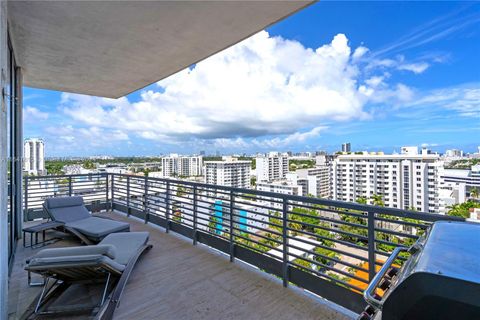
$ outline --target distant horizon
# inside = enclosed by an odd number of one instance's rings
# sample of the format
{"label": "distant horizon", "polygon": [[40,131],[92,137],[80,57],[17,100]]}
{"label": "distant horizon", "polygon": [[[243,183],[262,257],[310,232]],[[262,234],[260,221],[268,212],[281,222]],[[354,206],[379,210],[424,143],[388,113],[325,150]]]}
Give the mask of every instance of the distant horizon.
{"label": "distant horizon", "polygon": [[[120,155],[108,154],[73,155],[69,155],[51,156],[46,154],[44,158],[79,158],[102,157],[127,158],[129,157],[142,158],[147,158],[164,157],[174,153],[183,156],[187,156],[200,155],[201,151],[189,153],[173,152],[153,154],[129,154]],[[205,151],[204,156],[209,157],[238,155],[253,156],[257,154],[263,154],[271,152],[275,152],[284,153],[291,152],[295,154],[309,152],[313,154],[317,152],[325,152],[329,155],[333,155],[337,152],[341,152],[341,150],[328,151],[326,150],[315,150],[311,151],[307,150],[300,150],[296,151],[292,150],[272,150],[268,151],[261,151],[249,153],[229,152],[231,153],[221,153],[217,155],[215,152],[211,153]],[[479,152],[480,144],[474,149],[468,151],[458,148],[449,148],[442,151],[436,150],[437,147],[430,148],[429,146],[425,148],[441,155],[445,154],[447,150],[460,150],[466,155],[476,154]],[[420,153],[422,146],[406,145],[402,145],[402,146],[389,152],[382,150],[360,150],[352,149],[350,153],[361,152],[382,152],[387,155],[392,154],[400,154],[400,148],[409,146],[414,147],[418,147]]]}

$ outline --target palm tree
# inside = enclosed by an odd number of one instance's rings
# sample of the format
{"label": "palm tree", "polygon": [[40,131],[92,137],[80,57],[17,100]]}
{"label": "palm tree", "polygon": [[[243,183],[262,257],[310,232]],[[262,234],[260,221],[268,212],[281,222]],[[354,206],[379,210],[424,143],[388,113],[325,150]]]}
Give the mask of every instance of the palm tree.
{"label": "palm tree", "polygon": [[381,207],[385,206],[382,195],[374,194],[370,197],[370,198],[375,206],[381,206]]}
{"label": "palm tree", "polygon": [[470,197],[475,199],[479,198],[479,190],[475,187],[471,189],[470,192]]}

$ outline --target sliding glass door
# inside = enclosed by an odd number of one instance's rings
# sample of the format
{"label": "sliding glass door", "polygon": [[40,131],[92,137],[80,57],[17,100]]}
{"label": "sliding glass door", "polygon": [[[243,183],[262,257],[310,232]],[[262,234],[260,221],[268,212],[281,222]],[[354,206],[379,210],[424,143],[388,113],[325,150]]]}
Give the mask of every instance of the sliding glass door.
{"label": "sliding glass door", "polygon": [[21,200],[22,195],[18,193],[18,184],[23,182],[21,180],[22,172],[22,149],[23,144],[21,131],[22,127],[21,122],[21,111],[19,114],[19,99],[17,69],[15,59],[10,41],[8,41],[8,51],[7,58],[8,62],[7,69],[7,81],[4,92],[7,110],[7,166],[8,188],[8,252],[9,262],[11,262],[15,253],[16,240],[18,237],[18,221],[21,216]]}

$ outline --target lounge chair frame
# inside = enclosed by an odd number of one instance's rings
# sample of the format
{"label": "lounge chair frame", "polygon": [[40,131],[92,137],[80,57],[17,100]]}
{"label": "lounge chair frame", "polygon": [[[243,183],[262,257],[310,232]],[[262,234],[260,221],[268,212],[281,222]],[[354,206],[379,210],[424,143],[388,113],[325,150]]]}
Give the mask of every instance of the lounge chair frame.
{"label": "lounge chair frame", "polygon": [[[102,281],[98,279],[90,281],[80,280],[82,281],[59,281],[52,272],[46,271],[42,273],[45,279],[45,283],[42,290],[20,319],[34,319],[39,316],[64,315],[90,312],[93,319],[100,320],[108,320],[112,319],[114,313],[120,302],[123,292],[136,263],[143,253],[152,248],[152,244],[143,244],[130,259],[122,273],[115,273],[105,266],[94,267],[96,272],[105,272],[105,285],[103,291],[101,300],[98,306],[73,305],[59,310],[49,310],[48,305],[58,297],[73,284],[78,283],[97,283]],[[50,284],[52,279],[54,284]],[[113,288],[109,290],[111,284]]]}

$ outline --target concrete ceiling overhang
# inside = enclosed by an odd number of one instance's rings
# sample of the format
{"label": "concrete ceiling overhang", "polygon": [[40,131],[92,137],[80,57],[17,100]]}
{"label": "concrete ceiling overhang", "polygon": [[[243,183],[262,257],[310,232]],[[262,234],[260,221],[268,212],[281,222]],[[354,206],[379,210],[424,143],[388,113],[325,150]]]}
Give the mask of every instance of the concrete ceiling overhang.
{"label": "concrete ceiling overhang", "polygon": [[17,63],[24,70],[24,82],[25,86],[115,98],[125,95],[171,75],[199,61],[240,41],[312,3],[312,1],[21,1],[9,0],[8,5],[8,21]]}

